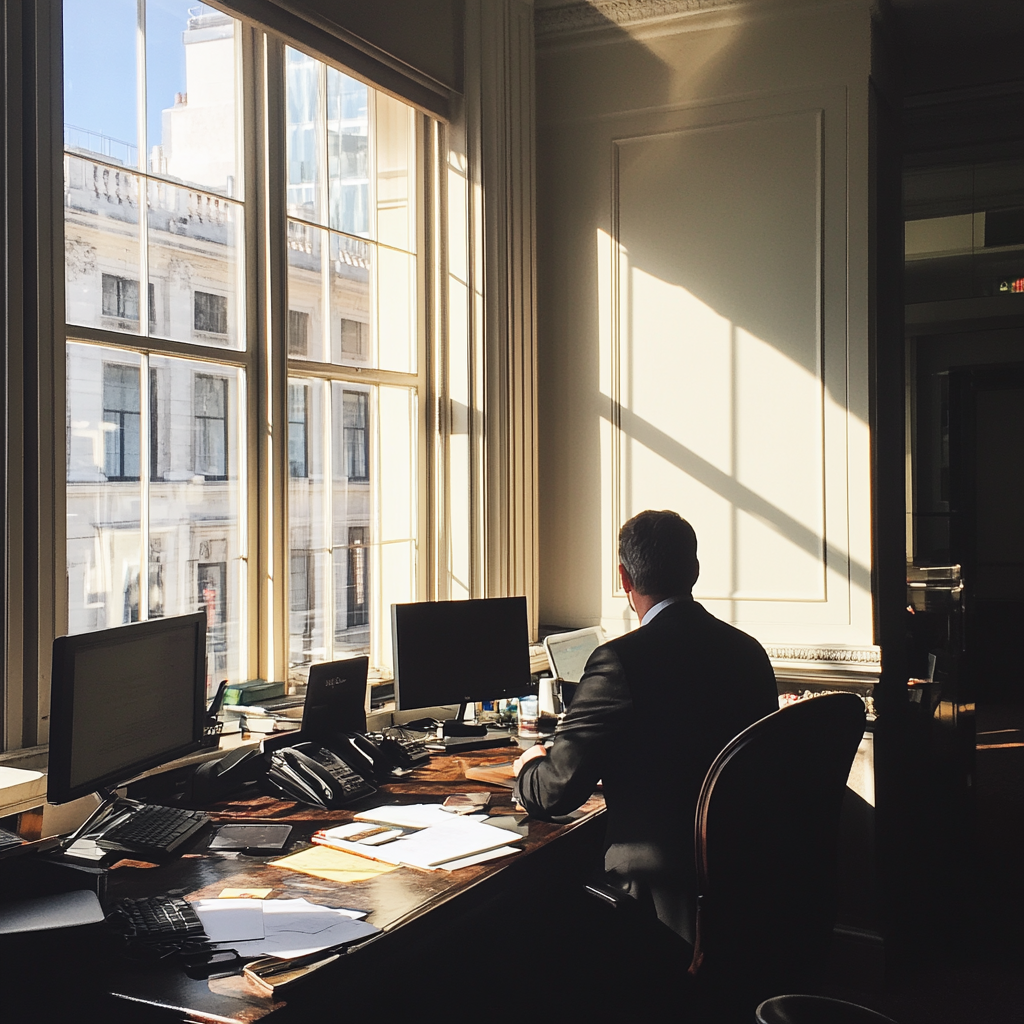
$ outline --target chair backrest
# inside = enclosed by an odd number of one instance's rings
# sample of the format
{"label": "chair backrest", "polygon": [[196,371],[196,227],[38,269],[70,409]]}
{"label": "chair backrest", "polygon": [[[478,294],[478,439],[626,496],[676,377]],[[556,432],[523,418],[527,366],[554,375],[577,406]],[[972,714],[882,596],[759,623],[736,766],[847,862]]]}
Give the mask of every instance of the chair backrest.
{"label": "chair backrest", "polygon": [[812,987],[824,971],[834,921],[839,817],[847,779],[865,725],[864,703],[854,693],[827,694],[791,705],[753,724],[733,739],[716,758],[705,779],[697,807],[695,835],[698,888],[697,938],[690,973],[714,986],[740,986],[748,996],[763,997]]}

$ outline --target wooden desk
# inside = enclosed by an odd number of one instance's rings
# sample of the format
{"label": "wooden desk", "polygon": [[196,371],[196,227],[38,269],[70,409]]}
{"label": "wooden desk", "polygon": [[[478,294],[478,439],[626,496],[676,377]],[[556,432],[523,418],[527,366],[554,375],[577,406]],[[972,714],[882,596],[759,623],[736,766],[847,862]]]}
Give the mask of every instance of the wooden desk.
{"label": "wooden desk", "polygon": [[[158,868],[117,867],[109,872],[108,900],[185,888],[190,897],[216,897],[224,887],[273,887],[272,899],[303,897],[313,902],[371,910],[368,920],[383,931],[277,1000],[260,996],[240,976],[204,981],[189,979],[177,965],[140,969],[115,961],[100,965],[102,987],[132,1007],[132,1020],[169,1019],[196,1021],[257,1021],[272,1013],[272,1019],[309,1019],[320,1005],[355,1010],[362,996],[369,1007],[384,994],[403,999],[395,988],[419,986],[470,963],[472,947],[493,942],[504,932],[537,920],[549,892],[561,887],[575,888],[594,868],[603,841],[603,797],[591,798],[573,823],[557,824],[528,820],[529,833],[519,854],[454,871],[425,871],[404,867],[370,880],[341,886],[310,876],[269,866],[274,858],[206,853],[203,839],[191,853]],[[514,747],[436,758],[403,781],[382,788],[380,802],[429,802],[455,792],[491,790],[492,808],[510,805],[511,791],[464,779],[466,766],[510,760]],[[216,821],[271,820],[291,823],[294,829],[287,853],[305,847],[313,830],[352,819],[352,812],[319,810],[263,796],[248,801],[217,805],[212,812]],[[175,1017],[161,1017],[160,1008],[178,1008]],[[508,973],[497,963],[498,977]]]}

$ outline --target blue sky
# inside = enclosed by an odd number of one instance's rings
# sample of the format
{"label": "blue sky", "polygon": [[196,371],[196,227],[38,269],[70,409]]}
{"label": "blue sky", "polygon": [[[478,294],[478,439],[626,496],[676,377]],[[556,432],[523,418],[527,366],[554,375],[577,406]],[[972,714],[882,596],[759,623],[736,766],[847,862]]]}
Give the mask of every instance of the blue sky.
{"label": "blue sky", "polygon": [[[136,145],[136,0],[64,0],[64,123]],[[180,37],[186,26],[189,8],[201,6],[196,0],[147,0],[147,127],[149,147],[160,142],[160,111],[172,105],[175,93],[186,91],[184,48]]]}

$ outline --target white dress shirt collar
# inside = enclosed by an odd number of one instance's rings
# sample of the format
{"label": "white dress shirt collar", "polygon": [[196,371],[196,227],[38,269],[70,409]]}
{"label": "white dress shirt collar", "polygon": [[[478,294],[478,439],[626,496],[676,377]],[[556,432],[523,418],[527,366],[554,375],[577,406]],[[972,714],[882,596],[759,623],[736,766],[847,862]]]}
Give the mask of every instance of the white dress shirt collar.
{"label": "white dress shirt collar", "polygon": [[659,613],[672,604],[687,599],[689,595],[678,595],[672,597],[666,598],[650,608],[641,621],[640,625],[643,626],[652,621]]}

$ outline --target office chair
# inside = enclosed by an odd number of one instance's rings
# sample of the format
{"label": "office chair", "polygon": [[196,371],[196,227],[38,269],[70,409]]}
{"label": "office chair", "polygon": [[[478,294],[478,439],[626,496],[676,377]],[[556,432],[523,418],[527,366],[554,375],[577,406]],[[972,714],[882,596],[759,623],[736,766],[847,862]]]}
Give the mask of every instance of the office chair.
{"label": "office chair", "polygon": [[[864,729],[864,704],[854,693],[822,695],[791,705],[756,722],[731,740],[715,759],[705,778],[696,811],[695,848],[698,883],[697,933],[685,996],[697,1009],[698,1019],[748,1021],[758,1003],[778,993],[814,990],[824,973],[834,921],[839,817],[850,768]],[[631,897],[609,886],[588,887],[608,904],[624,910],[623,919],[637,916]]]}
{"label": "office chair", "polygon": [[864,1007],[846,1001],[814,995],[791,994],[773,997],[760,1004],[755,1012],[755,1024],[897,1024],[891,1018]]}

